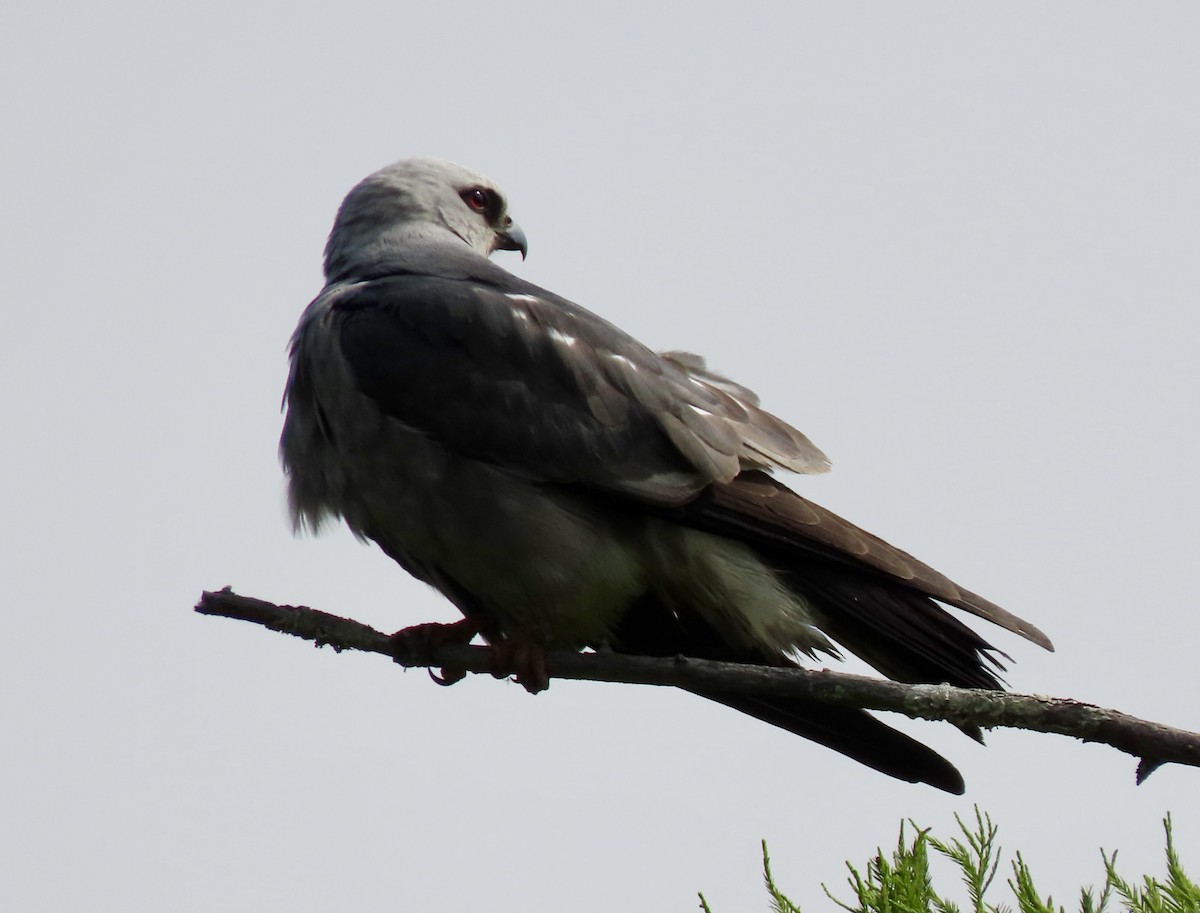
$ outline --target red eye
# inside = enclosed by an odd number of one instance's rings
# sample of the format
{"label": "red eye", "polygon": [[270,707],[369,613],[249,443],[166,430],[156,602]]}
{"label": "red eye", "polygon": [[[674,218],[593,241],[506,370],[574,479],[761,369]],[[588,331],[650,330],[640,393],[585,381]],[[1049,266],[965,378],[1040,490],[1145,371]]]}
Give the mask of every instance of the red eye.
{"label": "red eye", "polygon": [[461,194],[464,201],[469,207],[477,212],[483,212],[487,210],[489,201],[487,193],[483,189],[477,188],[467,189]]}

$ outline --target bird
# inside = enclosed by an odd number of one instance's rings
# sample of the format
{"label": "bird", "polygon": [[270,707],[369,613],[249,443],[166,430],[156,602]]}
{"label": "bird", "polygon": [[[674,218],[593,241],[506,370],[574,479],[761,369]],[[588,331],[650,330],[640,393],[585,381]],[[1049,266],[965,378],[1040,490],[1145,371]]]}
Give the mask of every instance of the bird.
{"label": "bird", "polygon": [[[491,257],[499,250],[527,255],[528,243],[497,184],[464,166],[432,158],[407,158],[368,175],[342,201],[324,251],[324,287],[303,312],[291,341],[280,450],[294,529],[314,532],[338,518],[416,578],[439,590],[464,616],[445,635],[464,642],[479,634],[518,668],[517,679],[534,693],[546,686],[544,651],[587,649],[653,657],[677,656],[784,667],[849,652],[896,681],[999,690],[1005,655],[945,608],[956,607],[1053,651],[1051,640],[1036,627],[788,488],[773,472],[823,473],[831,462],[804,434],[764,409],[754,392],[709,368],[703,357],[680,351],[655,352],[602,317],[505,269]],[[697,691],[704,697],[823,745],[896,779],[962,794],[964,778],[945,757],[865,711],[802,700]]]}

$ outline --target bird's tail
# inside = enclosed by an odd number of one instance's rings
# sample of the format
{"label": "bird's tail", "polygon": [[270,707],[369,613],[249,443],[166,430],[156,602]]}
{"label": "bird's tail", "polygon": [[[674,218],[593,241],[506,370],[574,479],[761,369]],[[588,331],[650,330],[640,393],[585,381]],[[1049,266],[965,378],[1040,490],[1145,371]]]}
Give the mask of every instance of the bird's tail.
{"label": "bird's tail", "polygon": [[923,744],[894,729],[862,710],[797,700],[779,700],[697,691],[698,695],[740,711],[760,720],[830,748],[880,772],[904,781],[927,784],[954,794],[962,794],[965,788],[962,776],[950,762]]}

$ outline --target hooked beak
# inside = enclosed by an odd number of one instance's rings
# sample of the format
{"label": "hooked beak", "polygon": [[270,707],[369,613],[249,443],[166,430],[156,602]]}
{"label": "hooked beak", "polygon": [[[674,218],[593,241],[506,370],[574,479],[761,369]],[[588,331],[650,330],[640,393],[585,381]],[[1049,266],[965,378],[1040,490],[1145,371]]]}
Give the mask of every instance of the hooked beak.
{"label": "hooked beak", "polygon": [[516,223],[509,219],[505,229],[497,233],[498,242],[496,250],[519,251],[523,260],[526,258],[528,246],[525,234]]}

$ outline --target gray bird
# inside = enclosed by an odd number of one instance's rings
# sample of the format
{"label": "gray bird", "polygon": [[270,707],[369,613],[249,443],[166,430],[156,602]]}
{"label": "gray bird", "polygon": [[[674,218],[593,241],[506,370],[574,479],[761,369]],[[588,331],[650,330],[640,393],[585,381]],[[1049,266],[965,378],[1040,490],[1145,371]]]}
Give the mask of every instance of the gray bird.
{"label": "gray bird", "polygon": [[[366,178],[344,198],[325,250],[325,287],[304,312],[293,337],[281,450],[295,527],[313,530],[340,516],[358,537],[373,540],[410,574],[438,589],[465,614],[456,636],[475,634],[514,651],[530,691],[544,686],[543,650],[594,648],[629,653],[791,666],[797,656],[838,655],[839,644],[895,680],[999,689],[997,650],[937,604],[954,606],[1053,649],[1043,632],[906,554],[796,494],[768,474],[777,467],[800,473],[825,472],[829,461],[803,434],[761,408],[753,392],[709,370],[702,358],[682,352],[655,353],[596,314],[503,270],[488,258],[497,250],[526,252],[526,239],[509,214],[506,198],[490,180],[453,163],[421,158],[399,161]],[[946,759],[863,711],[800,701],[701,693],[708,698],[834,749],[891,776],[961,794],[964,780]]]}

